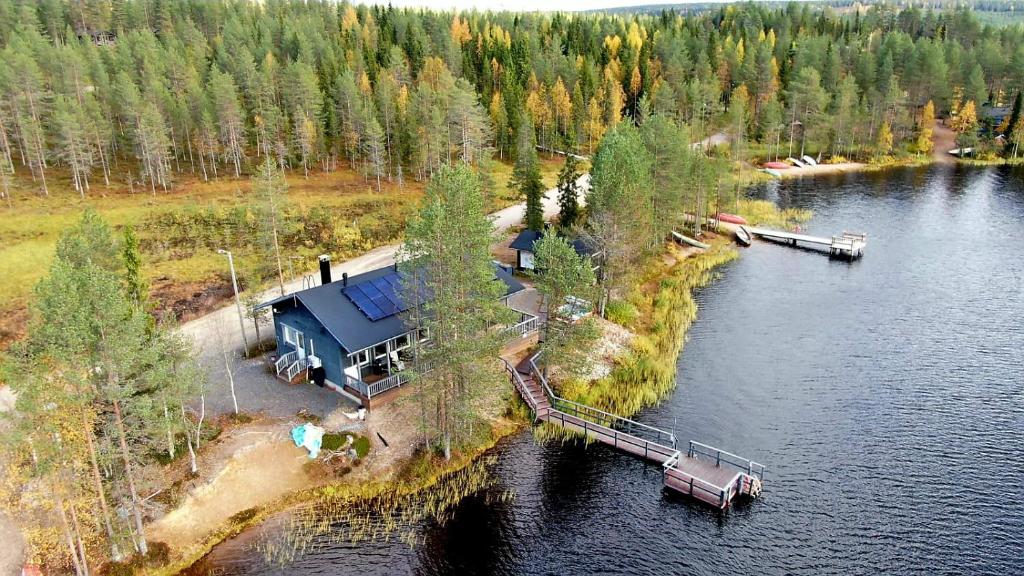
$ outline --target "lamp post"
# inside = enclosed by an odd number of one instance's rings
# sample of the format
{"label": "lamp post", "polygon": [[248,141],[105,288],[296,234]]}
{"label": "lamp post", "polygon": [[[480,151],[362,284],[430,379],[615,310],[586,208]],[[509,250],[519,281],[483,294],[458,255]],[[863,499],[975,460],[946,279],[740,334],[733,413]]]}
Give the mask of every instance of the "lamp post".
{"label": "lamp post", "polygon": [[230,269],[233,289],[234,293],[242,337],[245,349],[246,356],[249,348],[245,331],[244,316],[238,288],[236,275],[232,252],[218,248],[217,252],[227,257]]}

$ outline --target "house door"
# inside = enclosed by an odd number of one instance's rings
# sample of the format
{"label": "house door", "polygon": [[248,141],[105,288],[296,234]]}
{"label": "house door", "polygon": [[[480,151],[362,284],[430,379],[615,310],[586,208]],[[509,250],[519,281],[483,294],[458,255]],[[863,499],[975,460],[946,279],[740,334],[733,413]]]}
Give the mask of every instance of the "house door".
{"label": "house door", "polygon": [[303,333],[289,326],[285,325],[283,326],[285,343],[292,345],[299,359],[304,359],[307,355],[306,345],[306,340]]}

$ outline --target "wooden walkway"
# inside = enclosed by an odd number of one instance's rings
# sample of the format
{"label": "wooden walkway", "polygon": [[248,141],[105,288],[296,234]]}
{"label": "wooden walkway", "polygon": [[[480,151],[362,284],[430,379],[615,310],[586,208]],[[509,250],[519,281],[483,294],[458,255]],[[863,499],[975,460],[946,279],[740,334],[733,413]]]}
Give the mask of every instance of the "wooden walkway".
{"label": "wooden walkway", "polygon": [[745,226],[746,230],[752,234],[765,239],[789,243],[795,246],[799,243],[817,246],[825,246],[829,248],[830,255],[846,257],[852,259],[862,256],[866,247],[867,239],[866,234],[843,231],[841,235],[835,235],[829,238],[771,229]]}
{"label": "wooden walkway", "polygon": [[727,452],[691,440],[685,454],[679,450],[673,433],[640,423],[556,396],[551,390],[541,371],[537,368],[534,355],[514,367],[505,362],[513,384],[533,413],[536,421],[554,424],[643,459],[662,465],[665,486],[721,509],[726,509],[737,496],[755,496],[759,494],[765,467]]}

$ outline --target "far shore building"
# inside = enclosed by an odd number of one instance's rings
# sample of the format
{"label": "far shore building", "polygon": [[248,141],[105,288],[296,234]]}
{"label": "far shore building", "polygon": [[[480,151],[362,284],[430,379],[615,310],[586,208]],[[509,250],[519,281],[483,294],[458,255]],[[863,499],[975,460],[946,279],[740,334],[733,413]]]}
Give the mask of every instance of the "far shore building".
{"label": "far shore building", "polygon": [[[332,281],[329,257],[320,256],[321,285],[282,296],[260,306],[272,308],[276,342],[275,372],[289,383],[302,373],[318,385],[331,387],[368,405],[371,398],[407,383],[406,365],[415,346],[429,345],[430,335],[418,332],[407,324],[408,306],[402,299],[402,276],[394,265]],[[525,287],[500,266],[495,266],[495,282],[502,282],[505,288],[502,302],[509,306],[510,298],[524,291]],[[521,336],[537,330],[537,316],[520,311],[519,323],[507,328]]]}

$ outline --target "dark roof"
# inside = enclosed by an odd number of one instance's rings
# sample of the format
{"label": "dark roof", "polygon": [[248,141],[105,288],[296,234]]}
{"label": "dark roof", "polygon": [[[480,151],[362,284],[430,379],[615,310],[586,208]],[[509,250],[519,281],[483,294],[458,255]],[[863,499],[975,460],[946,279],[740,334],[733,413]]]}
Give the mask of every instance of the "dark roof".
{"label": "dark roof", "polygon": [[521,232],[513,241],[510,245],[510,248],[516,250],[532,252],[534,243],[543,236],[542,232],[527,229]]}
{"label": "dark roof", "polygon": [[1006,116],[1011,113],[1010,107],[996,107],[984,106],[982,109],[983,114],[989,117],[996,118],[1001,118]]}
{"label": "dark roof", "polygon": [[[544,233],[531,230],[524,230],[514,239],[510,245],[511,249],[530,252],[533,252],[533,247],[536,241],[542,237]],[[569,241],[578,254],[585,257],[595,255],[598,251],[581,238]]]}
{"label": "dark roof", "polygon": [[[398,314],[372,321],[348,298],[342,292],[343,282],[339,280],[328,284],[290,294],[276,299],[261,306],[272,305],[292,299],[300,302],[349,353],[355,352],[409,332],[409,327],[404,323],[405,314]],[[503,269],[495,266],[495,276],[506,284],[506,296],[525,290],[524,286]],[[393,265],[353,276],[348,278],[348,285],[383,277],[394,272]]]}

